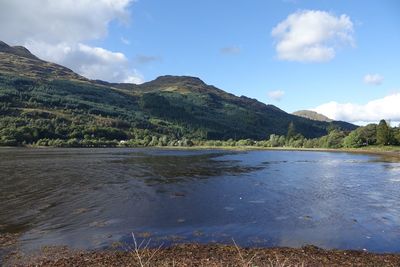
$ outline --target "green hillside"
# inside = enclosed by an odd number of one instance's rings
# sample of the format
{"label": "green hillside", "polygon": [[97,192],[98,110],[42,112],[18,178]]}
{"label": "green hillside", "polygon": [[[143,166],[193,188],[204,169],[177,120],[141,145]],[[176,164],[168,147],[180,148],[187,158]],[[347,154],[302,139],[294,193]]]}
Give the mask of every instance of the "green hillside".
{"label": "green hillside", "polygon": [[7,145],[32,144],[46,140],[68,140],[75,142],[85,140],[86,142],[135,139],[150,142],[155,140],[194,139],[242,139],[249,138],[257,140],[265,139],[271,134],[286,134],[290,123],[294,124],[297,132],[306,137],[318,137],[327,134],[327,128],[340,128],[344,130],[354,130],[356,126],[343,122],[323,122],[308,119],[289,114],[272,105],[266,105],[256,100],[244,96],[238,97],[212,86],[206,84],[198,78],[183,76],[163,76],[141,85],[108,83],[101,81],[91,81],[62,66],[40,60],[23,47],[12,47],[0,42],[0,144]]}

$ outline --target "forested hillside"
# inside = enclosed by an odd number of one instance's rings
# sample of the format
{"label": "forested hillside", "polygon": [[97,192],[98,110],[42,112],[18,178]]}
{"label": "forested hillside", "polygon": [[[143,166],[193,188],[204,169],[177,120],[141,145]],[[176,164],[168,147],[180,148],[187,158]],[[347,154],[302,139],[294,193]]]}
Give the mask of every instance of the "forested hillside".
{"label": "forested hillside", "polygon": [[198,78],[183,76],[163,76],[141,85],[108,83],[101,81],[91,81],[62,66],[40,60],[23,47],[12,47],[0,42],[0,145],[11,145],[37,144],[44,145],[62,144],[91,146],[113,144],[122,140],[141,145],[154,144],[167,145],[182,140],[207,140],[211,139],[226,140],[231,139],[235,140],[244,139],[264,140],[272,134],[285,135],[290,124],[295,125],[297,132],[305,137],[311,138],[326,135],[330,129],[339,129],[349,132],[357,127],[346,122],[323,122],[308,119],[289,114],[272,105],[267,105],[244,96],[238,97],[212,86],[206,84]]}

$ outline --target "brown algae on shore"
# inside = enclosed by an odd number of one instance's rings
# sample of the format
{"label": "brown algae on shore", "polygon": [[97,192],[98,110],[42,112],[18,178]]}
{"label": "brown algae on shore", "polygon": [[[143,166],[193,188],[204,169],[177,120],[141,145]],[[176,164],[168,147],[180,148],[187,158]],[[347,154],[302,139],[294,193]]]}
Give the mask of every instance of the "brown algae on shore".
{"label": "brown algae on shore", "polygon": [[314,246],[307,246],[300,248],[241,248],[235,245],[229,245],[211,244],[207,245],[193,244],[180,244],[173,247],[144,249],[136,251],[134,249],[126,251],[117,250],[87,251],[72,250],[65,247],[46,247],[41,250],[39,254],[10,259],[4,264],[7,266],[264,266],[268,267],[277,266],[387,266],[400,266],[400,254],[378,254],[361,251],[329,250],[325,250]]}

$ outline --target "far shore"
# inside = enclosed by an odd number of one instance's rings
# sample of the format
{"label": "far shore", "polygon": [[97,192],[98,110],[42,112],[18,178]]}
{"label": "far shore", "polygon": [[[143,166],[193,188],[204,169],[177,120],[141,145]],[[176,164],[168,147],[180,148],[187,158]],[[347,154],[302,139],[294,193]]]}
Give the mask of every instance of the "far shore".
{"label": "far shore", "polygon": [[400,159],[400,146],[370,146],[358,148],[305,148],[283,147],[273,147],[251,146],[166,146],[128,147],[123,146],[111,147],[61,147],[39,146],[33,146],[29,145],[22,147],[0,147],[0,149],[24,148],[35,149],[57,148],[61,149],[65,148],[66,149],[78,148],[79,149],[86,148],[91,149],[100,148],[98,149],[107,148],[127,148],[154,149],[177,150],[218,150],[241,151],[263,150],[266,151],[296,151],[319,152],[349,153],[363,154],[378,155],[383,156],[388,159],[399,161]]}
{"label": "far shore", "polygon": [[254,150],[263,151],[289,151],[320,152],[343,153],[348,153],[370,155],[374,155],[382,157],[385,161],[400,162],[400,147],[396,148],[391,147],[389,148],[381,147],[347,148],[330,149],[328,148],[302,148],[280,147],[268,147],[246,146],[219,146],[194,146],[192,147],[155,147],[153,148],[176,150],[216,150],[239,151],[256,151]]}

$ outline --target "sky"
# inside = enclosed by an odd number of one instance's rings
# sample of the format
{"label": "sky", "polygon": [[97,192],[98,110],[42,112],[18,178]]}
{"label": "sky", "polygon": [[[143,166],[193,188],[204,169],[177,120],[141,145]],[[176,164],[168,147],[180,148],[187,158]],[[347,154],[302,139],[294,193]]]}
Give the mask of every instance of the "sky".
{"label": "sky", "polygon": [[386,119],[397,125],[400,120],[400,1],[395,0],[217,0],[190,1],[186,0],[79,0],[0,0],[0,39],[11,45],[23,45],[43,59],[64,65],[86,77],[114,82],[144,83],[162,75],[187,75],[199,77],[205,82],[237,95],[245,95],[276,106],[288,112],[305,109],[314,110],[333,119],[362,124]]}

